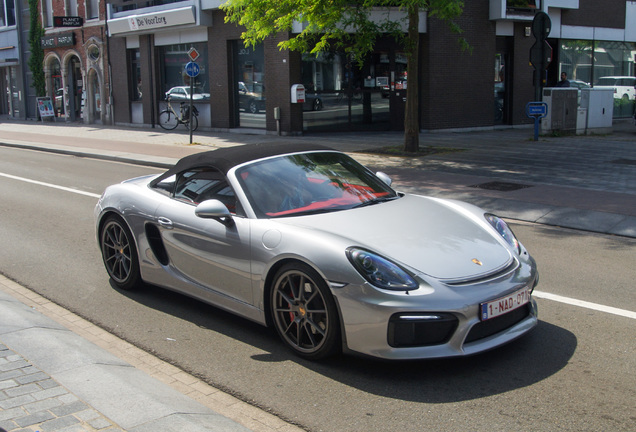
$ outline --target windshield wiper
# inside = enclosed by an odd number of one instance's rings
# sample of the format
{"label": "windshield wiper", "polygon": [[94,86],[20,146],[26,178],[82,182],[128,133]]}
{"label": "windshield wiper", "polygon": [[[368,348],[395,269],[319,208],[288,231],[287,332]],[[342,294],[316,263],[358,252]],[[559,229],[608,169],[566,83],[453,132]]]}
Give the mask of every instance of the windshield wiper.
{"label": "windshield wiper", "polygon": [[355,206],[352,208],[358,208],[377,204],[385,202],[394,200],[400,197],[398,196],[395,196],[391,197],[383,197],[375,198]]}

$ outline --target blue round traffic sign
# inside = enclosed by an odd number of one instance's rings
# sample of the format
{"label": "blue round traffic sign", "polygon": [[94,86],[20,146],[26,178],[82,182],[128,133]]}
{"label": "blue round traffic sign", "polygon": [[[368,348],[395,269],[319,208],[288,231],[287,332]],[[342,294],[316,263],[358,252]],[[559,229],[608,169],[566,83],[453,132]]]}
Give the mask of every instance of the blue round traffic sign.
{"label": "blue round traffic sign", "polygon": [[185,66],[185,70],[187,75],[190,77],[197,77],[200,71],[200,68],[198,64],[194,62],[188,62]]}

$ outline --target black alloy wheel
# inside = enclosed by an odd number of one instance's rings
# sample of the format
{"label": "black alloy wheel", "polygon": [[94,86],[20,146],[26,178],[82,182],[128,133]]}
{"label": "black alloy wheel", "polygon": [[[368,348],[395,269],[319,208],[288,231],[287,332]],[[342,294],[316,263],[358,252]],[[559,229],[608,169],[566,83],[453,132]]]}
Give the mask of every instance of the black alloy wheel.
{"label": "black alloy wheel", "polygon": [[111,279],[116,286],[122,289],[127,290],[135,288],[141,280],[139,264],[136,247],[133,240],[133,236],[123,220],[116,216],[109,216],[104,224],[100,234],[100,246],[104,263],[107,271]]}
{"label": "black alloy wheel", "polygon": [[307,359],[316,360],[336,354],[340,349],[340,327],[335,302],[324,280],[314,269],[302,263],[291,263],[282,267],[276,275],[271,293],[271,309],[274,325],[279,335],[288,347],[298,355]]}

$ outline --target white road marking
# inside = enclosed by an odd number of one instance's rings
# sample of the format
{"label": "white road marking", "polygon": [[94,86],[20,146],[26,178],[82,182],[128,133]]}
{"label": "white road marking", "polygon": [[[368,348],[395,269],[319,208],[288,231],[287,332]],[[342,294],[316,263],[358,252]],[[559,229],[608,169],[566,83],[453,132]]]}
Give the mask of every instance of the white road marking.
{"label": "white road marking", "polygon": [[89,196],[95,198],[100,198],[101,195],[84,191],[79,190],[61,186],[29,179],[8,174],[4,173],[0,173],[0,176],[16,180],[34,184],[52,188],[74,193],[82,195]]}
{"label": "white road marking", "polygon": [[636,312],[626,310],[612,307],[590,302],[579,300],[558,295],[535,290],[532,295],[536,297],[581,307],[606,313],[612,314],[629,318],[636,319]]}

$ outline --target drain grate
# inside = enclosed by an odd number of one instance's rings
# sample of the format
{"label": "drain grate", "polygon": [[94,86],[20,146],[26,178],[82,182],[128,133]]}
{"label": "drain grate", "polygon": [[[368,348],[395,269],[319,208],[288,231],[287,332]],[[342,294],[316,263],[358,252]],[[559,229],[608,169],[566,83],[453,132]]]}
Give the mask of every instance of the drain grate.
{"label": "drain grate", "polygon": [[506,192],[518,190],[532,187],[532,185],[528,185],[508,182],[494,181],[493,182],[489,182],[470,186],[470,187],[482,189],[487,190],[501,191]]}
{"label": "drain grate", "polygon": [[616,164],[631,165],[635,165],[636,167],[636,160],[632,159],[619,159],[611,161],[611,163]]}

